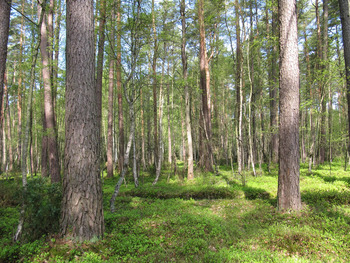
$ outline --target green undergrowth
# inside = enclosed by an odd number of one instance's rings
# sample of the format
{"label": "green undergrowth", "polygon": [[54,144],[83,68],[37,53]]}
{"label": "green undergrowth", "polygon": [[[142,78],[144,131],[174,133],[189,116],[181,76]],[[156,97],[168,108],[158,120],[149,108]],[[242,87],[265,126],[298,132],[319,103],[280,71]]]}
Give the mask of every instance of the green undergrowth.
{"label": "green undergrowth", "polygon": [[68,239],[59,238],[52,229],[40,239],[15,244],[10,241],[19,217],[19,203],[9,198],[10,194],[2,188],[15,190],[15,182],[0,181],[0,262],[192,262],[350,262],[350,176],[336,163],[330,171],[329,165],[321,166],[309,173],[306,165],[302,165],[300,181],[303,210],[297,213],[279,213],[276,208],[277,198],[277,167],[273,167],[270,174],[264,165],[257,178],[248,173],[241,176],[232,173],[230,167],[220,167],[218,175],[197,172],[194,181],[187,181],[182,173],[175,175],[169,170],[164,169],[159,182],[153,187],[154,171],[140,173],[140,186],[135,189],[131,173],[126,177],[116,201],[116,213],[109,213],[109,201],[118,178],[104,179],[104,197],[105,235],[103,240],[97,240],[81,243],[75,243]]}

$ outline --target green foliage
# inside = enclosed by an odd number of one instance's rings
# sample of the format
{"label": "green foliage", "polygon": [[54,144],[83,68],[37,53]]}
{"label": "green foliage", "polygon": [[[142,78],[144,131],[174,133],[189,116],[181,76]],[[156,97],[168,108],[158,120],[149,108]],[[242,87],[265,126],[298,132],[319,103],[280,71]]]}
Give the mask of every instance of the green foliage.
{"label": "green foliage", "polygon": [[[0,209],[0,232],[7,237],[1,240],[0,261],[9,262],[21,261],[26,262],[196,262],[347,262],[350,251],[350,223],[349,184],[348,175],[342,171],[341,166],[334,166],[331,176],[327,166],[321,167],[311,174],[307,174],[307,165],[301,167],[301,189],[303,208],[299,213],[280,213],[276,210],[277,170],[263,171],[263,175],[258,177],[246,176],[246,185],[242,186],[240,178],[235,178],[228,167],[219,170],[220,175],[198,173],[194,181],[181,180],[173,176],[162,176],[160,181],[156,186],[152,186],[154,175],[144,172],[141,186],[135,190],[131,176],[126,178],[116,202],[117,213],[109,213],[108,202],[118,178],[104,179],[104,192],[105,236],[103,240],[79,243],[53,236],[44,238],[22,245],[11,243],[11,233],[17,224],[18,210],[10,207]],[[43,179],[44,186],[37,187],[43,189],[48,186]],[[169,171],[163,170],[163,175]]]}
{"label": "green foliage", "polygon": [[58,230],[59,224],[60,210],[62,197],[61,184],[52,184],[45,178],[36,178],[28,181],[27,190],[24,192],[19,193],[19,197],[24,200],[25,207],[24,232],[23,234],[24,240],[31,241],[35,240],[49,233],[54,233]]}

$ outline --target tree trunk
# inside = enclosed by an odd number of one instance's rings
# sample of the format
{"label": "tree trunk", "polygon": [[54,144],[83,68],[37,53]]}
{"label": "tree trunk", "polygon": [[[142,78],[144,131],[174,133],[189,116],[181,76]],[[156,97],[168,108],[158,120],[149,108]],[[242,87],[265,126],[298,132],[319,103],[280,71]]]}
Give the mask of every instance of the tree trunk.
{"label": "tree trunk", "polygon": [[348,148],[348,153],[350,150],[350,5],[349,0],[338,0],[339,2],[339,6],[341,18],[342,27],[342,31],[344,50],[345,67],[346,77],[346,94],[348,105]]}
{"label": "tree trunk", "polygon": [[235,80],[236,92],[236,135],[237,155],[238,173],[241,174],[244,168],[244,159],[243,154],[244,156],[243,139],[242,131],[243,105],[243,98],[242,75],[242,67],[243,59],[241,47],[241,43],[240,36],[241,32],[240,28],[239,7],[239,1],[237,0],[235,2],[235,11],[236,19],[235,17],[236,29],[236,56],[237,60],[236,65],[236,76]]}
{"label": "tree trunk", "polygon": [[114,55],[112,51],[114,47],[115,39],[114,35],[115,31],[114,26],[114,21],[115,17],[114,10],[112,10],[111,21],[112,25],[111,34],[110,40],[111,38],[110,44],[111,46],[109,60],[109,77],[108,100],[108,116],[107,149],[107,177],[111,178],[112,176],[113,178],[113,113],[114,91],[114,65],[115,61],[114,59]]}
{"label": "tree trunk", "polygon": [[202,117],[203,122],[201,127],[202,138],[204,144],[202,154],[199,165],[207,171],[213,172],[213,163],[214,163],[212,150],[211,145],[211,139],[212,135],[211,128],[211,110],[210,87],[210,76],[209,67],[206,48],[205,29],[204,16],[204,0],[199,0],[198,11],[199,28],[200,40],[200,86],[202,93]]}
{"label": "tree trunk", "polygon": [[105,33],[106,11],[106,2],[105,0],[101,0],[100,2],[99,19],[99,24],[98,37],[99,35],[98,44],[97,64],[96,71],[96,92],[98,120],[99,126],[103,125],[102,124],[102,87],[103,69],[104,51],[105,37]]}
{"label": "tree trunk", "polygon": [[9,32],[10,13],[11,7],[11,0],[10,1],[4,0],[0,0],[0,15],[1,19],[0,26],[0,112],[1,112],[3,101],[3,95],[4,79],[6,66],[7,54],[7,47]]}
{"label": "tree trunk", "polygon": [[40,45],[41,53],[42,69],[42,73],[44,89],[44,114],[46,127],[47,147],[47,151],[51,178],[51,182],[54,183],[60,182],[61,179],[60,174],[60,167],[59,162],[57,142],[56,138],[57,138],[55,130],[56,128],[52,95],[52,90],[51,81],[49,52],[48,35],[46,28],[46,23],[44,17],[41,27],[41,41]]}
{"label": "tree trunk", "polygon": [[270,127],[271,131],[270,154],[270,158],[271,162],[276,164],[278,161],[278,155],[279,155],[278,151],[279,147],[278,136],[278,97],[277,92],[278,90],[277,85],[278,81],[277,74],[277,57],[278,53],[277,46],[274,40],[275,36],[277,36],[277,13],[274,6],[272,14],[272,38],[270,39],[272,47],[272,50],[270,55],[271,63],[271,67],[269,76],[270,86],[269,84],[270,106]]}
{"label": "tree trunk", "polygon": [[162,64],[162,72],[160,84],[159,93],[159,141],[158,143],[159,147],[158,156],[158,160],[156,160],[156,177],[153,183],[154,186],[158,181],[160,176],[162,166],[163,152],[163,144],[162,140],[163,134],[163,121],[162,123],[163,117],[163,86],[164,70],[164,66],[166,57],[166,44],[164,41],[164,56]]}
{"label": "tree trunk", "polygon": [[157,73],[156,75],[158,45],[157,41],[157,37],[155,21],[155,15],[154,4],[155,6],[154,0],[152,0],[152,22],[153,36],[154,46],[152,64],[152,68],[153,88],[153,109],[154,129],[154,157],[155,167],[157,164],[159,151],[158,153],[158,135],[157,106]]}
{"label": "tree trunk", "polygon": [[104,231],[102,188],[99,170],[99,160],[100,124],[98,118],[98,112],[95,83],[94,34],[93,1],[79,0],[75,1],[68,1],[66,14],[67,20],[67,40],[66,55],[67,81],[66,85],[65,150],[65,174],[63,182],[63,194],[61,224],[61,233],[65,236],[71,237],[79,241],[89,240],[95,237],[102,238]]}
{"label": "tree trunk", "polygon": [[118,103],[118,117],[119,139],[119,152],[118,156],[119,156],[118,160],[119,172],[121,173],[123,168],[124,160],[124,150],[125,146],[124,137],[124,129],[123,110],[122,87],[122,82],[121,73],[122,69],[121,64],[121,32],[122,28],[121,21],[121,0],[117,0],[117,58],[116,71],[117,81]]}
{"label": "tree trunk", "polygon": [[279,136],[279,166],[278,189],[278,208],[280,211],[301,210],[301,201],[299,183],[299,172],[300,168],[299,157],[299,76],[298,53],[297,11],[296,4],[296,0],[292,1],[288,0],[279,0],[280,44],[280,113]]}
{"label": "tree trunk", "polygon": [[189,88],[187,83],[188,75],[187,66],[186,43],[186,23],[185,10],[186,6],[185,4],[185,0],[181,0],[180,10],[182,25],[182,37],[181,52],[183,72],[184,83],[185,101],[186,126],[187,140],[188,160],[187,158],[187,179],[191,181],[194,177],[193,168],[193,152],[192,135],[191,120],[190,101],[190,97]]}

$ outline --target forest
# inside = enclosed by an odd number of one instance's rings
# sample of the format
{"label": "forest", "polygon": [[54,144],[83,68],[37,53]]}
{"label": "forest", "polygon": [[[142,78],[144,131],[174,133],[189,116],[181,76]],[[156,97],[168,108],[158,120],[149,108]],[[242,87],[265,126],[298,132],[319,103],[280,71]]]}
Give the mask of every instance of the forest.
{"label": "forest", "polygon": [[350,246],[350,177],[347,171],[350,159],[350,0],[66,0],[0,0],[0,262],[349,262]]}

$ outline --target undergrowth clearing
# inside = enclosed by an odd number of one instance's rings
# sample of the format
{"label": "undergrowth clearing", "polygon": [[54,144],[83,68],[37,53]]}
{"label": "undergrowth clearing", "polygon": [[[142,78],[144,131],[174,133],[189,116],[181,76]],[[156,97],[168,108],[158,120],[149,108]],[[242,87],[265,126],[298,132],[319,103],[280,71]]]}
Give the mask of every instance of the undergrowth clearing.
{"label": "undergrowth clearing", "polygon": [[[12,236],[16,228],[19,212],[18,180],[0,182],[0,262],[350,262],[350,176],[342,168],[340,164],[334,164],[331,171],[328,165],[318,167],[313,173],[308,173],[306,166],[302,165],[300,181],[303,208],[300,213],[280,213],[276,211],[277,170],[272,170],[270,174],[264,168],[258,177],[253,177],[247,173],[243,178],[232,174],[230,167],[221,166],[218,175],[197,172],[195,180],[188,182],[181,175],[174,175],[168,170],[163,170],[160,181],[156,186],[152,186],[154,175],[147,172],[140,173],[140,187],[135,189],[131,175],[127,177],[116,200],[117,213],[109,213],[109,201],[118,178],[108,179],[104,178],[104,196],[105,236],[103,240],[94,240],[78,244],[71,240],[61,239],[55,232],[33,240],[28,237],[26,241],[19,244],[12,243]],[[57,203],[57,199],[35,199],[36,195],[44,195],[42,191],[30,197],[31,202],[43,202],[40,209],[43,215],[58,215],[51,202]],[[47,188],[47,198],[54,190],[55,196],[59,196],[56,188]],[[39,179],[36,184],[48,185]],[[40,220],[40,216],[29,223],[34,225],[36,220]]]}

